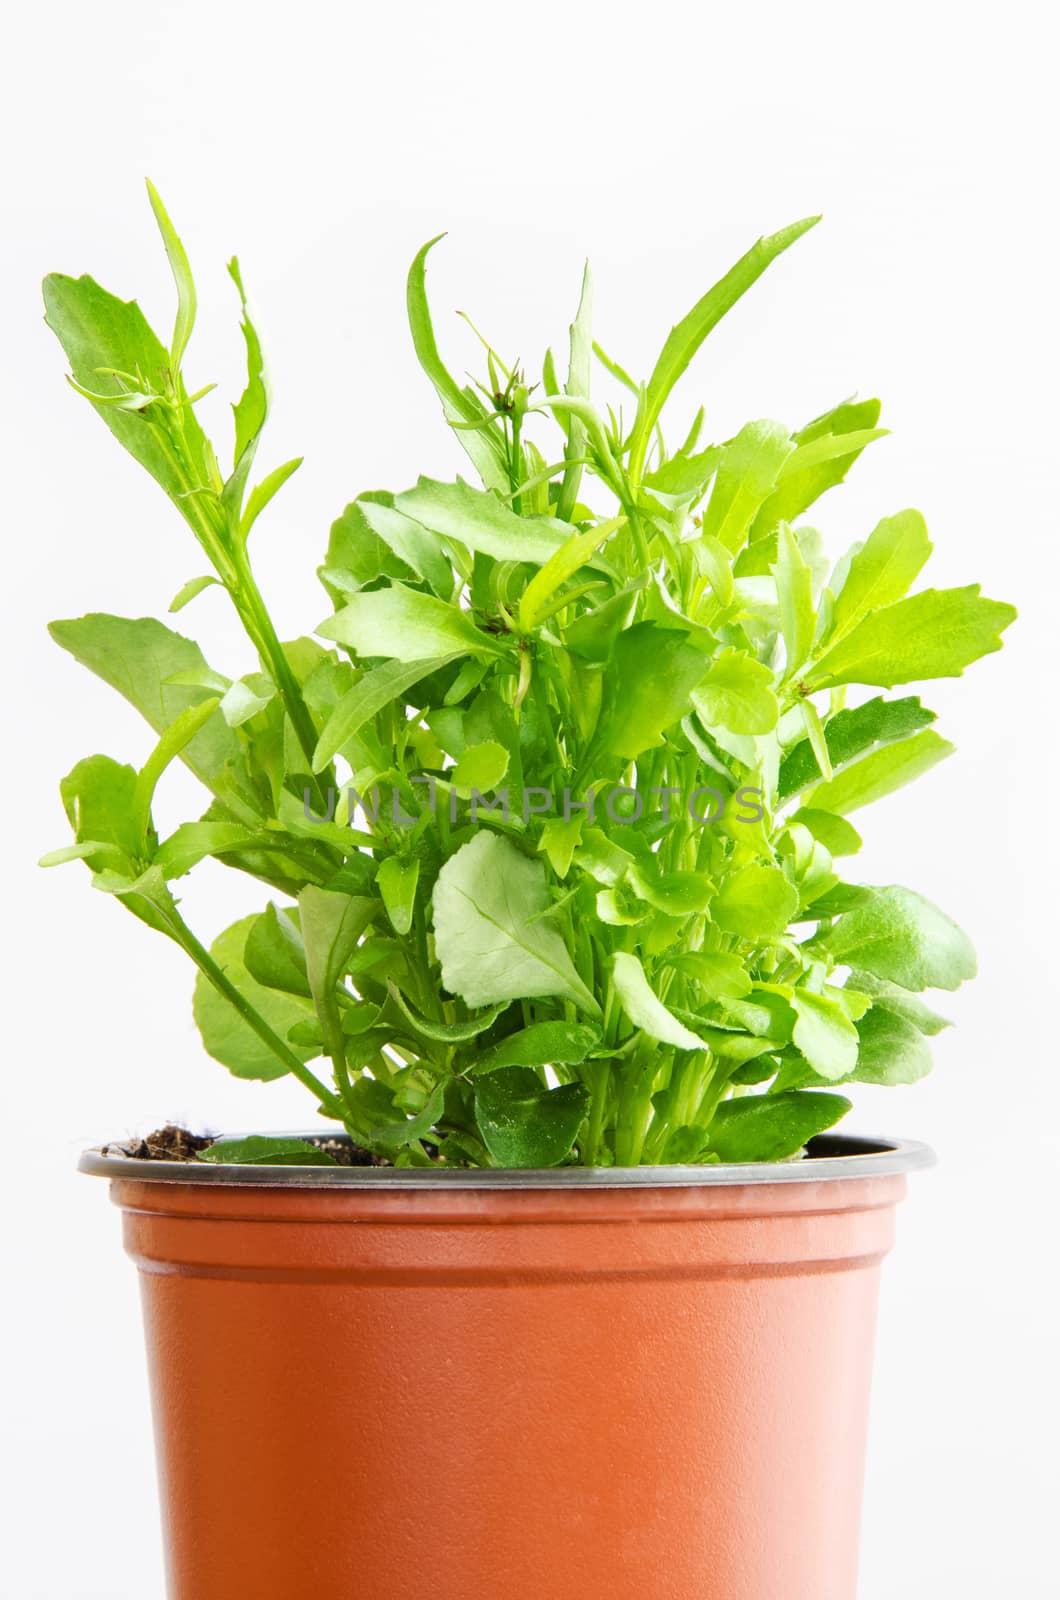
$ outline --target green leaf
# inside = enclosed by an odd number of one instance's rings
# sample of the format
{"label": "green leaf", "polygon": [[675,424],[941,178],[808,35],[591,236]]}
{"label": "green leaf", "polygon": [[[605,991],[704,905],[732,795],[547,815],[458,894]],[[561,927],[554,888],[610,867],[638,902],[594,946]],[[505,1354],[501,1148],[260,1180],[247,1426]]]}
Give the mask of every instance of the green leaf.
{"label": "green leaf", "polygon": [[856,1069],[853,1075],[857,1081],[883,1085],[910,1084],[925,1076],[931,1069],[932,1063],[930,1050],[920,1030],[911,1021],[891,1010],[875,1005],[857,1024],[859,1040]]}
{"label": "green leaf", "polygon": [[711,446],[703,451],[689,456],[677,455],[662,463],[643,478],[645,487],[676,498],[699,494],[709,484],[723,457],[725,447]]}
{"label": "green leaf", "polygon": [[783,934],[798,910],[799,893],[779,868],[751,863],[732,873],[722,885],[711,905],[712,918],[718,927],[752,941],[767,942]]}
{"label": "green leaf", "polygon": [[271,501],[302,464],[303,458],[299,457],[290,460],[274,469],[250,491],[240,523],[240,532],[243,539],[247,538],[254,524]]}
{"label": "green leaf", "polygon": [[840,775],[811,789],[805,798],[808,807],[819,812],[831,812],[841,816],[884,797],[919,777],[954,752],[954,746],[929,727],[908,739],[877,748],[848,766]]}
{"label": "green leaf", "polygon": [[662,742],[664,732],[689,712],[691,692],[709,667],[709,659],[687,633],[642,621],[620,633],[614,643],[613,668],[605,686],[610,698],[598,737],[604,750],[631,760]]}
{"label": "green leaf", "polygon": [[[268,1081],[283,1076],[288,1069],[262,1041],[230,1002],[220,994],[201,972],[196,977],[193,1005],[194,1017],[207,1052],[238,1077]],[[246,942],[259,918],[256,914],[241,919],[224,931],[210,947],[210,954],[238,990],[281,1039],[287,1039],[292,1028],[314,1017],[309,1000],[260,985],[251,975],[245,963]],[[307,1061],[320,1051],[291,1042],[289,1047],[300,1060]]]}
{"label": "green leaf", "polygon": [[715,539],[731,554],[736,554],[745,543],[752,520],[776,482],[779,472],[795,447],[787,429],[777,422],[761,420],[745,425],[731,442],[725,446],[702,523],[702,535]]}
{"label": "green leaf", "polygon": [[465,748],[449,775],[452,783],[458,792],[469,794],[474,791],[484,795],[495,789],[502,781],[508,769],[510,758],[508,751],[494,740],[488,740]]}
{"label": "green leaf", "polygon": [[309,885],[299,895],[300,928],[305,949],[307,971],[311,990],[318,1007],[331,1001],[335,987],[346,970],[363,932],[376,914],[377,902],[365,896],[351,895]]}
{"label": "green leaf", "polygon": [[836,598],[833,638],[843,637],[866,613],[891,604],[904,597],[927,561],[932,549],[924,519],[918,511],[907,510],[880,522],[862,548],[853,554],[843,583]]}
{"label": "green leaf", "polygon": [[314,772],[322,772],[340,751],[383,709],[415,684],[457,659],[452,653],[408,662],[391,660],[362,675],[336,704],[321,733],[313,760]]}
{"label": "green leaf", "polygon": [[92,841],[117,848],[131,864],[135,863],[143,848],[136,803],[138,775],[134,768],[117,762],[104,754],[82,759],[61,782],[61,795],[65,811],[78,843]]}
{"label": "green leaf", "polygon": [[247,376],[245,389],[239,401],[232,407],[235,425],[234,463],[237,469],[243,467],[239,475],[240,484],[244,483],[251,464],[254,449],[266,421],[269,407],[268,387],[265,380],[264,361],[259,337],[248,312],[247,301],[238,261],[233,255],[227,270],[238,291],[242,312],[241,325],[246,351]]}
{"label": "green leaf", "polygon": [[794,1155],[805,1146],[809,1139],[833,1126],[851,1109],[851,1102],[840,1095],[797,1090],[728,1099],[718,1107],[709,1130],[710,1148],[722,1162],[765,1162],[782,1160]]}
{"label": "green leaf", "polygon": [[759,241],[701,298],[687,315],[671,330],[648,383],[643,404],[639,409],[632,436],[630,474],[635,482],[639,478],[648,444],[667,398],[705,340],[725,315],[777,257],[815,224],[820,218],[811,216]]}
{"label": "green leaf", "polygon": [[547,820],[542,828],[538,849],[547,856],[553,870],[560,879],[566,879],[576,850],[580,841],[585,819],[584,814],[574,814],[569,819],[555,818]]}
{"label": "green leaf", "polygon": [[204,820],[181,824],[160,846],[154,857],[154,865],[158,867],[167,881],[182,877],[202,860],[263,842],[261,834],[236,823],[220,820]]}
{"label": "green leaf", "polygon": [[439,235],[423,246],[410,267],[407,283],[407,312],[415,351],[421,366],[435,388],[448,421],[475,424],[472,428],[458,427],[455,435],[476,467],[487,487],[505,493],[509,487],[504,439],[494,424],[487,421],[487,413],[474,394],[460,387],[451,376],[441,359],[437,346],[425,286],[426,264],[429,252],[443,235]]}
{"label": "green leaf", "polygon": [[807,688],[815,690],[847,683],[864,683],[885,687],[932,678],[961,676],[966,666],[1001,647],[1000,635],[1018,615],[1012,606],[981,597],[979,584],[957,589],[927,590],[868,614],[822,658],[807,676]]}
{"label": "green leaf", "polygon": [[776,580],[782,632],[785,645],[785,676],[790,679],[803,664],[812,649],[816,625],[816,614],[813,601],[811,572],[788,525],[783,523],[779,530],[777,560],[772,570]]}
{"label": "green leaf", "polygon": [[437,1122],[442,1118],[445,1107],[445,1081],[436,1084],[423,1107],[413,1116],[373,1129],[373,1135],[376,1142],[396,1149],[411,1146],[431,1134]]}
{"label": "green leaf", "polygon": [[396,933],[403,937],[408,934],[412,925],[420,866],[418,858],[403,859],[391,855],[380,863],[376,877],[376,881],[391,923]]}
{"label": "green leaf", "polygon": [[245,942],[243,956],[245,965],[253,980],[266,987],[309,998],[312,993],[307,970],[305,948],[294,910],[279,909],[271,902],[264,912],[254,919]]}
{"label": "green leaf", "polygon": [[623,524],[624,518],[618,517],[599,523],[584,533],[574,533],[545,563],[527,586],[519,602],[519,626],[525,632],[530,633],[544,616],[554,595],[569,579],[588,562],[599,546]]}
{"label": "green leaf", "polygon": [[854,1070],[858,1057],[858,1031],[841,1005],[834,999],[797,987],[792,994],[790,1003],[796,1014],[793,1041],[807,1062],[820,1077],[833,1081],[844,1079]]}
{"label": "green leaf", "polygon": [[364,498],[346,507],[343,518],[354,522],[359,515],[376,536],[382,540],[404,565],[430,585],[435,595],[447,600],[453,595],[454,575],[437,537],[416,520],[394,507],[369,498]]}
{"label": "green leaf", "polygon": [[251,1135],[243,1138],[219,1139],[198,1153],[198,1159],[209,1163],[270,1166],[339,1166],[335,1158],[320,1148],[301,1139]]}
{"label": "green leaf", "polygon": [[494,494],[476,489],[460,479],[453,483],[443,483],[421,476],[416,487],[397,496],[394,507],[434,532],[457,541],[470,550],[502,560],[543,564],[578,530],[554,518],[519,516]]}
{"label": "green leaf", "polygon": [[471,1069],[476,1073],[484,1073],[511,1066],[533,1067],[580,1064],[600,1043],[600,1030],[583,1024],[555,1021],[546,1021],[532,1024],[509,1036],[472,1062]]}
{"label": "green leaf", "polygon": [[792,821],[806,827],[815,839],[819,841],[834,858],[856,854],[862,846],[862,840],[856,829],[845,818],[826,811],[802,808],[792,816]]}
{"label": "green leaf", "polygon": [[153,184],[148,178],[146,182],[150,202],[166,251],[178,296],[178,304],[170,353],[173,372],[179,372],[183,355],[189,341],[195,322],[197,303],[195,287],[186,251]]}
{"label": "green leaf", "polygon": [[[853,709],[841,711],[829,719],[825,727],[825,738],[833,774],[839,773],[865,751],[908,738],[935,720],[935,714],[921,705],[919,698],[912,696],[893,701],[877,697]],[[820,779],[823,775],[809,739],[804,739],[792,747],[781,763],[777,788],[778,800],[782,801]]]}
{"label": "green leaf", "polygon": [[491,833],[480,833],[451,856],[440,872],[434,894],[434,921],[437,952],[446,989],[461,996],[469,1006],[489,1005],[501,1001],[547,995],[568,999],[590,1015],[598,1016],[600,1007],[577,973],[562,937],[542,914],[550,904],[544,869],[540,862],[528,860],[513,844]]}
{"label": "green leaf", "polygon": [[214,585],[219,585],[219,580],[210,574],[191,579],[182,586],[170,603],[168,610],[171,614],[178,612],[208,587]]}
{"label": "green leaf", "polygon": [[533,1071],[520,1065],[495,1069],[476,1080],[474,1099],[476,1124],[495,1166],[520,1169],[555,1167],[569,1155],[588,1109],[589,1093],[581,1083],[546,1089]]}
{"label": "green leaf", "polygon": [[[153,618],[128,619],[102,614],[91,614],[81,618],[54,622],[48,627],[53,640],[124,696],[159,734],[165,732],[187,708],[210,698],[210,690],[193,684],[170,682],[177,674],[206,674],[210,671],[197,644],[165,627]],[[182,761],[211,789],[223,792],[226,768],[242,768],[242,756],[237,734],[219,717],[212,717],[181,752]]]}
{"label": "green leaf", "polygon": [[253,674],[246,678],[232,683],[225,692],[220,702],[220,708],[225,721],[233,728],[238,728],[267,707],[276,696],[276,688],[261,674]]}
{"label": "green leaf", "polygon": [[613,979],[615,991],[626,1015],[635,1027],[654,1039],[682,1050],[698,1050],[706,1048],[705,1041],[682,1024],[658,998],[652,989],[639,959],[634,954],[619,952],[613,958]]}
{"label": "green leaf", "polygon": [[691,700],[707,728],[719,725],[739,734],[759,734],[771,731],[776,725],[779,715],[779,703],[773,689],[773,674],[768,667],[748,654],[730,648],[722,651],[710,664],[706,674],[692,691]]}
{"label": "green leaf", "polygon": [[477,629],[468,615],[456,606],[395,583],[389,587],[353,595],[340,612],[323,622],[316,631],[322,637],[339,642],[363,657],[391,657],[405,663],[420,662],[423,658],[473,653],[484,655],[496,654],[502,647],[495,638]]}
{"label": "green leaf", "polygon": [[[135,301],[123,302],[100,287],[92,278],[51,274],[44,280],[45,320],[64,348],[74,380],[84,389],[104,397],[103,401],[91,400],[94,408],[127,451],[156,479],[184,512],[182,500],[186,484],[177,464],[161,439],[159,431],[140,414],[106,402],[111,397],[128,392],[128,384],[115,374],[124,373],[138,378],[159,393],[171,370],[171,357],[149,325]],[[184,406],[184,436],[195,462],[203,459],[204,439],[191,407]]]}
{"label": "green leaf", "polygon": [[637,594],[633,587],[623,590],[598,606],[585,612],[563,631],[563,640],[568,650],[583,661],[596,664],[606,661],[610,656],[618,638],[629,625],[636,605]]}
{"label": "green leaf", "polygon": [[850,973],[850,986],[871,996],[875,1008],[891,1012],[911,1024],[921,1033],[928,1036],[936,1035],[952,1024],[949,1020],[935,1012],[915,994],[897,985],[868,972],[854,969]]}
{"label": "green leaf", "polygon": [[695,981],[707,999],[718,1000],[739,999],[750,993],[752,985],[744,965],[737,956],[722,952],[686,952],[671,958],[668,964]]}
{"label": "green leaf", "polygon": [[779,481],[783,483],[790,478],[803,474],[840,458],[847,458],[865,448],[870,443],[888,434],[888,429],[869,428],[852,431],[848,434],[834,434],[822,435],[809,442],[801,444],[786,461],[779,475]]}
{"label": "green leaf", "polygon": [[975,953],[968,938],[952,920],[917,892],[896,885],[873,890],[869,899],[838,918],[831,928],[813,940],[814,948],[826,950],[838,963],[861,969],[913,991],[934,988],[953,990],[976,973]]}
{"label": "green leaf", "polygon": [[698,569],[710,584],[717,602],[724,607],[729,607],[734,599],[735,585],[731,554],[719,540],[709,535],[701,535],[692,546],[693,557]]}
{"label": "green leaf", "polygon": [[452,1045],[468,1042],[490,1028],[507,1007],[507,1001],[492,1007],[475,1017],[462,1021],[449,1023],[426,1018],[409,1003],[395,984],[391,981],[388,986],[391,997],[415,1032],[432,1041]]}
{"label": "green leaf", "polygon": [[[591,332],[593,288],[590,266],[586,261],[577,315],[570,327],[570,353],[568,375],[565,391],[568,396],[588,401],[590,397],[592,354],[592,336]],[[580,458],[585,455],[586,437],[584,425],[578,417],[572,414],[564,453],[567,464],[564,472],[557,504],[557,514],[560,519],[570,521],[574,512],[583,470]]]}
{"label": "green leaf", "polygon": [[[880,433],[875,427],[881,408],[879,400],[871,399],[863,402],[846,402],[818,418],[794,435],[798,448],[786,459],[776,487],[758,511],[751,529],[751,550],[757,542],[763,542],[783,520],[792,523],[827,490],[842,482],[871,435]],[[847,452],[812,464],[802,452],[814,443],[826,439]]]}

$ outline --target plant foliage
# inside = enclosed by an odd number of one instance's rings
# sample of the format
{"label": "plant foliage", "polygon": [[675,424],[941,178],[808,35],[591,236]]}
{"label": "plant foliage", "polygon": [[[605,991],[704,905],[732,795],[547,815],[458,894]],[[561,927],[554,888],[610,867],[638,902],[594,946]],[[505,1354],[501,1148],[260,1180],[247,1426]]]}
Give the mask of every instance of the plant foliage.
{"label": "plant foliage", "polygon": [[[86,277],[45,280],[46,319],[65,350],[72,384],[171,499],[210,567],[175,596],[174,612],[219,584],[236,610],[251,648],[244,677],[232,682],[213,671],[192,639],[155,620],[93,615],[52,625],[55,640],[140,710],[158,741],[140,769],[100,754],[78,762],[61,787],[75,842],[46,860],[82,859],[97,887],[185,950],[197,967],[194,1012],[206,1049],[238,1077],[296,1076],[361,1146],[398,1164],[593,1165],[786,1159],[846,1112],[841,1084],[911,1082],[929,1067],[926,1038],[945,1023],[917,997],[924,988],[952,989],[975,972],[969,941],[943,913],[910,889],[849,884],[838,868],[862,843],[849,816],[926,771],[952,750],[909,685],[954,675],[997,647],[1015,612],[971,587],[912,590],[932,549],[919,512],[890,515],[833,565],[805,515],[881,434],[877,401],[845,402],[798,429],[759,419],[724,441],[706,440],[702,412],[676,449],[661,431],[670,394],[719,320],[816,218],[759,241],[670,332],[648,382],[638,386],[594,343],[587,271],[563,370],[550,351],[536,383],[487,345],[483,383],[462,384],[442,362],[426,296],[427,245],[408,274],[408,312],[415,349],[478,481],[434,482],[356,497],[334,521],[319,575],[330,606],[310,637],[281,642],[254,577],[248,544],[255,524],[300,462],[257,472],[269,404],[260,343],[233,260],[248,368],[226,467],[202,429],[183,369],[197,304],[188,258],[154,189],[150,193],[178,292],[174,331],[167,345],[138,310]],[[274,898],[204,948],[182,915],[174,885],[207,857],[262,881]],[[206,791],[203,813],[160,839],[151,815],[154,791],[172,761],[184,762]],[[299,1161],[299,1141],[257,1141],[247,1160]],[[596,397],[594,371],[629,391],[617,412]]]}

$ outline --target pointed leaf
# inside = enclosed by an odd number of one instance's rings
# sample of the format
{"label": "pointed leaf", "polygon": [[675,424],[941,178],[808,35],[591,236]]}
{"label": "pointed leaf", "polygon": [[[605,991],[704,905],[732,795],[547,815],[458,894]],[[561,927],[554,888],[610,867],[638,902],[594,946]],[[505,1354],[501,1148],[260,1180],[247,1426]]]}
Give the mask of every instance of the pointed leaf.
{"label": "pointed leaf", "polygon": [[489,1005],[501,1001],[547,995],[568,999],[591,1015],[599,1015],[598,1004],[577,973],[560,933],[541,915],[550,905],[543,865],[526,858],[513,844],[491,833],[480,833],[445,862],[434,891],[434,921],[437,951],[446,988],[462,997],[469,1006]]}

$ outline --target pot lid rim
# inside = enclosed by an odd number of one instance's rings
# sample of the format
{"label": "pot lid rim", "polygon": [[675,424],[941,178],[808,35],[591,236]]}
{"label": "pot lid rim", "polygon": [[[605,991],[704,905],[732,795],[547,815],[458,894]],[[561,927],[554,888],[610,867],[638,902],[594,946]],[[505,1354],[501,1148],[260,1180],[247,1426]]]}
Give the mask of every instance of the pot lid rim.
{"label": "pot lid rim", "polygon": [[[837,1134],[819,1136],[809,1142],[810,1154],[800,1160],[696,1165],[526,1169],[458,1169],[232,1164],[144,1159],[124,1154],[113,1144],[85,1149],[78,1160],[78,1171],[92,1176],[200,1186],[220,1185],[269,1188],[442,1191],[463,1189],[584,1191],[606,1189],[769,1186],[777,1184],[852,1181],[903,1175],[934,1166],[937,1157],[929,1146],[916,1140]],[[269,1133],[271,1137],[319,1138],[319,1132],[300,1130]]]}

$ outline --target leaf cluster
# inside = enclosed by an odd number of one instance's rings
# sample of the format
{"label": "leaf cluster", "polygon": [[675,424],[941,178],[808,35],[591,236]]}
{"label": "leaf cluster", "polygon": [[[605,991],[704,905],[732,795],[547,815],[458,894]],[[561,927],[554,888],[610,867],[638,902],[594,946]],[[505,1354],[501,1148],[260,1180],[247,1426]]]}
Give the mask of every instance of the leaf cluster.
{"label": "leaf cluster", "polygon": [[[913,589],[932,549],[920,514],[900,510],[833,562],[806,515],[882,434],[878,401],[846,401],[799,428],[757,419],[728,439],[711,440],[702,411],[675,447],[662,431],[671,393],[718,322],[815,218],[758,241],[670,332],[648,381],[638,384],[594,341],[588,269],[563,362],[547,351],[535,381],[486,342],[482,382],[461,383],[442,362],[426,294],[427,244],[411,266],[406,293],[414,350],[477,477],[360,494],[335,518],[319,572],[328,607],[309,636],[281,642],[252,570],[252,529],[299,462],[256,475],[269,401],[260,340],[233,260],[247,368],[227,467],[202,429],[184,367],[197,301],[186,254],[155,191],[150,197],[176,283],[178,311],[167,346],[139,311],[86,277],[45,280],[46,319],[65,350],[72,383],[188,523],[210,570],[182,586],[172,611],[222,587],[246,631],[249,670],[234,682],[213,670],[194,641],[155,619],[92,615],[52,625],[55,640],[140,710],[158,740],[141,768],[98,753],[78,762],[61,787],[75,842],[47,860],[82,859],[97,887],[185,950],[197,968],[194,1013],[206,1049],[238,1077],[296,1076],[358,1143],[396,1163],[521,1167],[788,1159],[846,1112],[845,1083],[910,1083],[930,1069],[927,1038],[945,1025],[920,994],[955,988],[975,971],[970,943],[950,919],[911,889],[849,883],[840,867],[862,844],[851,818],[951,753],[918,695],[879,693],[953,675],[996,648],[1015,612],[972,587]],[[184,919],[174,885],[207,858],[261,881],[273,897],[205,948]],[[151,814],[155,789],[176,760],[205,788],[204,811],[160,839]],[[244,1159],[297,1161],[301,1145],[254,1141]],[[622,398],[606,406],[595,391],[601,376]]]}

